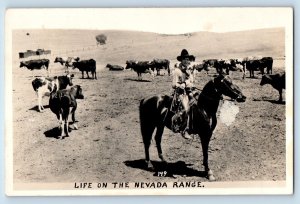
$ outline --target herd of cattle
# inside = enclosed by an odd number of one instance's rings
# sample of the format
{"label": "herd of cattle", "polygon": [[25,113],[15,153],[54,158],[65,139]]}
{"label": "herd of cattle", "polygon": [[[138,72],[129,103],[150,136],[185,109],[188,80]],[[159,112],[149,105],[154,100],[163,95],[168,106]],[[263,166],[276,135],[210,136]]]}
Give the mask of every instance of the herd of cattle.
{"label": "herd of cattle", "polygon": [[[56,115],[60,125],[61,135],[62,138],[69,135],[68,134],[69,123],[68,122],[69,114],[72,114],[72,118],[74,129],[77,129],[75,117],[75,113],[77,106],[76,99],[84,99],[81,86],[77,85],[73,86],[72,80],[74,76],[69,74],[69,68],[78,68],[82,73],[82,78],[84,78],[84,72],[86,72],[87,78],[91,78],[88,73],[91,72],[93,79],[97,79],[96,70],[96,62],[94,59],[82,60],[78,57],[56,57],[53,63],[59,63],[65,67],[66,74],[62,76],[49,77],[49,71],[48,73],[48,77],[36,77],[32,82],[32,86],[38,97],[38,110],[41,112],[44,108],[42,104],[42,98],[46,95],[50,94],[49,105],[52,112]],[[229,71],[239,71],[243,72],[243,80],[247,69],[250,73],[250,78],[254,78],[254,71],[260,71],[263,76],[262,77],[260,85],[271,84],[279,93],[279,101],[282,102],[282,90],[285,89],[285,74],[272,74],[273,58],[271,57],[264,57],[258,58],[252,57],[248,57],[243,59],[230,59],[226,60],[210,59],[204,60],[200,63],[193,63],[190,68],[193,74],[196,70],[199,72],[203,70],[208,72],[210,68],[215,68],[218,74],[229,74]],[[141,80],[141,73],[150,73],[153,77],[156,70],[156,75],[160,75],[160,70],[165,69],[171,76],[170,61],[167,59],[155,59],[151,61],[140,61],[130,60],[126,61],[126,65],[125,69],[133,69],[138,75],[138,79]],[[37,59],[39,60],[20,61],[20,67],[26,67],[30,70],[40,69],[44,68],[48,71],[50,62],[49,59]],[[108,64],[105,66],[112,71],[120,71],[124,70],[124,66]],[[263,74],[266,68],[267,74]],[[70,85],[71,89],[65,89]],[[174,67],[178,66],[176,63]]]}

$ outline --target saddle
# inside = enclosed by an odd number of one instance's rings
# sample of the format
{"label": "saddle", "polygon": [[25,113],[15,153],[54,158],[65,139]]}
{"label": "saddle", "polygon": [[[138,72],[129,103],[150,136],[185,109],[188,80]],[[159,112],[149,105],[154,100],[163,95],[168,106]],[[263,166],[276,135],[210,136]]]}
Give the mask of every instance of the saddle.
{"label": "saddle", "polygon": [[[199,116],[205,120],[209,120],[205,112],[201,110],[197,107],[197,102],[199,95],[198,93],[194,92],[192,92],[194,98],[190,99],[189,101],[189,105],[190,109],[188,113],[185,110],[183,106],[182,102],[179,97],[180,94],[181,93],[175,90],[173,95],[173,99],[169,110],[170,112],[175,113],[174,114],[171,119],[171,127],[173,132],[178,133],[184,131],[188,125],[189,132],[190,134],[194,134],[195,133],[194,122],[193,123],[194,117],[195,119],[194,114],[201,115]],[[187,124],[188,122],[188,115],[189,117],[189,124]]]}
{"label": "saddle", "polygon": [[[173,98],[170,109],[169,108],[170,112],[174,113],[174,114],[171,119],[171,125],[172,131],[176,133],[184,131],[187,126],[188,117],[188,113],[185,110],[183,106],[182,102],[179,97],[180,94],[186,94],[182,92],[185,90],[178,89],[176,90],[175,90],[173,94]],[[190,102],[189,105],[191,105]]]}

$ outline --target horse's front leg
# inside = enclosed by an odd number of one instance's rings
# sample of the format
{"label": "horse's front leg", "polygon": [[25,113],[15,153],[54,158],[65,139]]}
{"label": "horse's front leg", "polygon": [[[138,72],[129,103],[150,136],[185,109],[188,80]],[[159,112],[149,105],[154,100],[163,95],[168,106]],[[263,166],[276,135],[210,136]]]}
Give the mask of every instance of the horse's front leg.
{"label": "horse's front leg", "polygon": [[205,172],[209,181],[214,181],[216,180],[213,174],[212,170],[209,169],[208,160],[208,150],[210,139],[212,135],[212,132],[209,130],[207,130],[207,133],[201,135],[201,140],[203,155],[203,164],[205,168]]}

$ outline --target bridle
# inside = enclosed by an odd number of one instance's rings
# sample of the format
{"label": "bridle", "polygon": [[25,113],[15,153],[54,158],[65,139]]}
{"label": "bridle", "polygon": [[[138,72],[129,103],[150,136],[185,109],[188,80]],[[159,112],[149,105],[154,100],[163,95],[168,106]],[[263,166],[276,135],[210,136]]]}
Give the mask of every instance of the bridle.
{"label": "bridle", "polygon": [[[239,99],[240,94],[229,85],[226,83],[227,81],[225,76],[220,82],[226,87],[226,89],[230,90],[235,96],[236,94],[236,97],[235,98],[231,97],[233,101],[234,99],[235,101],[238,97]],[[221,92],[219,91],[218,91],[216,87],[215,85],[215,89],[217,92]],[[214,84],[216,83],[215,81],[216,79],[213,80]],[[221,94],[222,96],[222,93]]]}

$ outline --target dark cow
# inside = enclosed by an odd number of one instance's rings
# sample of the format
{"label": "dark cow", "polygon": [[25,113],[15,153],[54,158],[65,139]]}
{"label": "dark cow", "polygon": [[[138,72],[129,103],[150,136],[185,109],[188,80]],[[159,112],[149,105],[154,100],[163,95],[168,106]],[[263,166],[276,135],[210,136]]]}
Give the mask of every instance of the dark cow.
{"label": "dark cow", "polygon": [[28,69],[32,71],[35,70],[39,70],[43,68],[48,71],[46,72],[49,74],[48,72],[49,63],[50,63],[49,59],[39,59],[37,60],[21,61],[20,64],[20,68],[24,67],[24,66]]}
{"label": "dark cow", "polygon": [[264,73],[264,68],[266,68],[267,72],[267,74],[272,74],[273,60],[273,58],[271,57],[262,57],[264,58],[260,59],[260,69],[263,75]]}
{"label": "dark cow", "polygon": [[254,71],[260,71],[262,75],[263,73],[264,75],[264,71],[265,67],[267,70],[267,74],[271,74],[272,73],[273,59],[272,57],[254,58],[256,57],[247,57],[249,58],[245,58],[242,63],[244,67],[244,71],[249,70],[250,74],[250,78],[254,78]]}
{"label": "dark cow", "polygon": [[216,59],[205,59],[207,60],[203,60],[203,64],[204,63],[211,67],[214,67],[215,63],[219,61]]}
{"label": "dark cow", "polygon": [[60,63],[60,64],[65,66],[65,72],[68,73],[69,71],[69,67],[73,67],[73,63],[76,62],[77,62],[81,59],[78,57],[56,57],[54,61],[54,63]]}
{"label": "dark cow", "polygon": [[142,78],[141,74],[144,73],[149,73],[154,77],[153,67],[151,62],[147,61],[138,61],[128,60],[127,62],[126,60],[126,65],[125,69],[129,69],[130,68],[134,70],[137,74],[138,76],[138,80],[142,80]]}
{"label": "dark cow", "polygon": [[94,59],[90,59],[88,60],[81,60],[77,62],[73,62],[73,69],[78,68],[82,73],[82,79],[84,79],[84,72],[86,72],[87,76],[87,78],[90,78],[88,72],[91,72],[92,73],[92,77],[93,79],[97,79],[96,72],[96,61]]}
{"label": "dark cow", "polygon": [[249,70],[250,76],[250,78],[254,78],[254,71],[259,71],[260,69],[260,60],[256,60],[255,58],[255,60],[251,60],[243,61],[244,67],[244,71],[246,71],[246,69]]}
{"label": "dark cow", "polygon": [[54,92],[58,90],[65,89],[68,85],[70,86],[74,85],[72,83],[72,79],[74,76],[75,75],[71,75],[67,74],[69,75],[64,76],[46,77],[38,77],[33,80],[32,83],[33,88],[37,95],[38,101],[38,109],[41,113],[44,108],[42,104],[42,100],[43,96],[44,96],[54,91]]}
{"label": "dark cow", "polygon": [[124,67],[118,65],[114,65],[108,64],[105,66],[110,69],[108,70],[115,71],[123,71],[124,69]]}
{"label": "dark cow", "polygon": [[225,69],[227,75],[229,75],[229,71],[238,71],[243,72],[243,79],[245,75],[244,69],[242,68],[244,68],[241,60],[237,59],[229,59],[224,61],[223,69]]}
{"label": "dark cow", "polygon": [[[72,120],[74,128],[74,129],[78,129],[76,122],[75,116],[75,112],[77,108],[77,104],[76,99],[84,99],[81,86],[77,85],[75,85],[69,89],[59,90],[56,92],[52,92],[50,96],[49,102],[49,106],[52,112],[56,115],[60,125],[61,135],[60,135],[63,140],[65,138],[64,137],[69,135],[69,124],[68,120],[70,112],[72,114]],[[70,110],[72,107],[71,112]],[[66,127],[66,132],[65,130]]]}
{"label": "dark cow", "polygon": [[279,102],[282,102],[282,92],[284,88],[285,90],[285,72],[282,74],[277,74],[271,75],[267,74],[263,75],[261,80],[260,85],[262,86],[266,84],[269,84],[275,89],[279,92]]}
{"label": "dark cow", "polygon": [[228,73],[228,68],[226,63],[225,65],[225,60],[216,60],[218,61],[214,61],[212,66],[216,69],[217,73],[221,74],[225,74],[224,69],[226,70],[226,73]]}
{"label": "dark cow", "polygon": [[203,70],[207,71],[205,72],[208,73],[209,69],[208,70],[208,65],[206,63],[202,63],[200,64],[196,64],[192,66],[193,69],[199,71],[197,72],[201,72]]}
{"label": "dark cow", "polygon": [[162,69],[166,69],[168,72],[169,77],[170,75],[170,61],[167,59],[153,59],[152,63],[152,67],[156,69],[157,71],[157,75],[160,75],[160,70]]}
{"label": "dark cow", "polygon": [[216,69],[217,73],[221,74],[225,73],[223,71],[223,66],[221,62],[217,59],[206,59],[208,60],[203,60],[203,64],[206,66],[210,67],[214,67]]}

